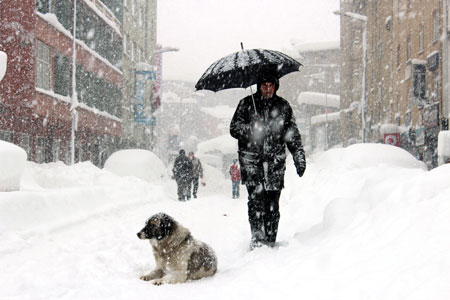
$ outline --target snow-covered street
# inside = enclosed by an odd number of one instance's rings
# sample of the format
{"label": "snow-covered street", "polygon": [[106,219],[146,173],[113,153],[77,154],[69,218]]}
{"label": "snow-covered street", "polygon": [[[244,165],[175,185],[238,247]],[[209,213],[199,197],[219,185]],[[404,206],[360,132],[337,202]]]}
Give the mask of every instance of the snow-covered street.
{"label": "snow-covered street", "polygon": [[[188,202],[177,202],[175,181],[167,179],[150,183],[135,177],[120,177],[87,162],[69,166],[59,163],[41,164],[27,163],[19,192],[0,192],[0,299],[262,299],[409,299],[450,299],[450,206],[449,163],[427,172],[423,164],[398,147],[376,144],[357,144],[344,149],[334,149],[308,156],[307,171],[301,179],[296,175],[292,161],[288,161],[286,184],[281,196],[281,218],[278,237],[280,247],[272,249],[264,247],[248,252],[249,230],[245,187],[241,186],[241,199],[231,199],[231,182],[218,174],[217,170],[206,166],[206,187],[200,187],[198,198]],[[183,284],[155,286],[138,278],[154,267],[154,260],[149,243],[138,239],[136,234],[152,214],[165,211],[190,230],[194,237],[209,244],[215,249],[219,262],[218,273],[213,277]]]}

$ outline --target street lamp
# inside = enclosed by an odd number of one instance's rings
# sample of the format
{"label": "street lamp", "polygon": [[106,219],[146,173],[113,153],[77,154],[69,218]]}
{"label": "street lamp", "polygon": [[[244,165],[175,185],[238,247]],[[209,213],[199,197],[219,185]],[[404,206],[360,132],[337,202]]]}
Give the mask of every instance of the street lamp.
{"label": "street lamp", "polygon": [[365,117],[366,95],[366,79],[367,57],[367,35],[368,17],[366,16],[351,12],[343,12],[338,10],[333,12],[336,15],[348,17],[353,19],[358,20],[363,22],[363,44],[362,48],[363,54],[363,68],[362,85],[361,108],[362,132],[362,142],[365,143],[366,137],[366,122]]}
{"label": "street lamp", "polygon": [[77,16],[76,11],[77,2],[78,1],[74,0],[74,5],[73,9],[74,13],[73,18],[73,36],[72,55],[73,53],[72,62],[72,93],[70,109],[72,119],[71,120],[71,152],[70,150],[71,156],[71,160],[70,164],[73,165],[75,160],[75,131],[77,130],[78,122],[78,113],[76,109],[78,106],[78,101],[76,91],[76,59],[77,55],[76,50],[76,20]]}

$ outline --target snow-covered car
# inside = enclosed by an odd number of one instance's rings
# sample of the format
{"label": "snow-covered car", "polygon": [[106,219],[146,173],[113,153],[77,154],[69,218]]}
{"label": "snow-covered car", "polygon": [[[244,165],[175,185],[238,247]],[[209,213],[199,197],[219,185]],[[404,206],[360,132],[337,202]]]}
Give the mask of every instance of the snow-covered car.
{"label": "snow-covered car", "polygon": [[107,170],[119,176],[134,176],[150,182],[161,181],[165,181],[168,177],[167,170],[163,162],[152,152],[148,150],[138,149],[128,149],[126,150],[121,150],[114,153],[106,160],[104,167]]}

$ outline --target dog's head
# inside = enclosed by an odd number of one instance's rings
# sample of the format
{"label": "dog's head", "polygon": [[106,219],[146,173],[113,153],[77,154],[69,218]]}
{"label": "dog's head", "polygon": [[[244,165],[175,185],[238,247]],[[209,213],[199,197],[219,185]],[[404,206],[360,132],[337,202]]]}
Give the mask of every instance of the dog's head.
{"label": "dog's head", "polygon": [[161,240],[172,233],[175,224],[174,219],[166,214],[162,213],[159,213],[154,215],[146,221],[146,225],[141,231],[136,234],[141,239],[152,239]]}

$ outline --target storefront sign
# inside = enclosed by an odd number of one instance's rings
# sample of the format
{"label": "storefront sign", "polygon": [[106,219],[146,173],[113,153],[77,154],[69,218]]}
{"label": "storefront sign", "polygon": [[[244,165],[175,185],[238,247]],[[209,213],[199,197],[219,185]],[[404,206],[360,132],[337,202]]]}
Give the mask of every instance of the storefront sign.
{"label": "storefront sign", "polygon": [[384,143],[387,144],[400,147],[400,133],[387,133],[385,134],[384,135]]}
{"label": "storefront sign", "polygon": [[146,97],[146,83],[149,79],[152,81],[156,79],[156,71],[144,71],[136,70],[135,77],[135,89],[134,110],[135,122],[141,124],[150,125],[152,121],[151,118],[151,110],[150,106],[147,110],[145,101]]}
{"label": "storefront sign", "polygon": [[417,128],[415,132],[415,143],[417,147],[425,145],[425,136],[426,138],[425,132],[425,128]]}
{"label": "storefront sign", "polygon": [[423,112],[423,123],[426,128],[429,128],[439,126],[439,102],[428,106],[425,106]]}

